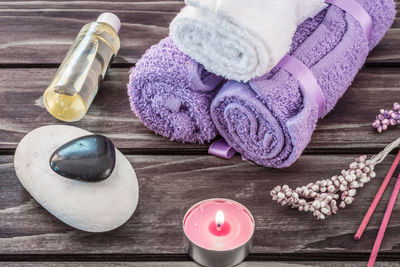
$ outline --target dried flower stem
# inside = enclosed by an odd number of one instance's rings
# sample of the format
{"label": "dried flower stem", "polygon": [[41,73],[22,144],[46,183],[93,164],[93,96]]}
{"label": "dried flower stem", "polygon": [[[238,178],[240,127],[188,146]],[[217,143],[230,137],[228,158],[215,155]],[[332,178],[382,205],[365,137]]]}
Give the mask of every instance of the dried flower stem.
{"label": "dried flower stem", "polygon": [[275,187],[271,192],[272,199],[283,206],[287,206],[298,209],[300,211],[310,212],[318,219],[323,219],[332,214],[336,214],[339,208],[344,208],[352,203],[356,194],[357,189],[362,187],[372,179],[376,177],[376,173],[374,171],[374,164],[366,160],[367,156],[362,156],[355,160],[357,161],[351,163],[348,170],[342,170],[341,174],[334,176],[329,179],[318,181],[314,183],[311,183],[306,186],[299,187],[294,190],[287,185]]}
{"label": "dried flower stem", "polygon": [[349,165],[349,169],[341,171],[341,174],[334,176],[329,179],[319,181],[311,183],[306,186],[299,187],[294,190],[287,185],[282,186],[276,186],[270,193],[273,200],[279,203],[283,206],[288,206],[303,211],[310,212],[318,219],[323,219],[332,214],[336,214],[339,208],[344,208],[353,202],[358,188],[362,187],[372,179],[376,177],[374,170],[375,166],[381,163],[392,150],[400,146],[400,138],[398,138],[378,154],[373,156],[369,160],[365,155],[358,158]]}

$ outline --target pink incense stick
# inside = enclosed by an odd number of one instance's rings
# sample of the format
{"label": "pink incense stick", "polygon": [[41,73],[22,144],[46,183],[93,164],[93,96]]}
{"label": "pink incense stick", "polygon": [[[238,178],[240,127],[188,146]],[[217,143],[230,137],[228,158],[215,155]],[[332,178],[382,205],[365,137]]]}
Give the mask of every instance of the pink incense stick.
{"label": "pink incense stick", "polygon": [[377,193],[366,214],[354,237],[354,240],[359,240],[368,224],[370,219],[376,208],[385,190],[393,175],[393,174],[397,167],[400,161],[400,150],[399,150],[388,172]]}
{"label": "pink incense stick", "polygon": [[387,226],[393,209],[395,203],[400,189],[400,173],[399,175],[394,188],[390,199],[385,213],[382,222],[376,239],[371,253],[369,261],[367,266],[369,267],[373,267],[377,256],[379,251],[380,246],[382,242],[385,232]]}

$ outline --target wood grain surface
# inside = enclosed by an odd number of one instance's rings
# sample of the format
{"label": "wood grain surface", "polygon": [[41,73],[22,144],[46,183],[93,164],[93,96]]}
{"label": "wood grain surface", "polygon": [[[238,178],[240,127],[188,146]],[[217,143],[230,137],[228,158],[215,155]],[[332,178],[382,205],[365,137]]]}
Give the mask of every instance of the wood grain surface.
{"label": "wood grain surface", "polygon": [[[121,49],[115,60],[115,64],[133,64],[138,60],[148,47],[156,43],[168,34],[168,27],[170,22],[183,5],[183,1],[179,0],[169,1],[155,0],[151,1],[120,1],[116,2],[102,1],[57,1],[0,1],[0,22],[1,27],[0,49],[7,51],[0,56],[0,64],[6,65],[15,64],[59,64],[65,55],[80,29],[85,24],[95,20],[101,12],[110,11],[118,15],[123,23],[120,33],[121,43]],[[400,24],[398,16],[393,26],[389,31],[382,42],[374,50],[368,58],[368,63],[400,62],[400,52],[396,46],[400,39]],[[397,6],[399,6],[400,0],[396,0]]]}
{"label": "wood grain surface", "polygon": [[[377,152],[399,136],[395,126],[379,136],[370,125],[381,107],[389,108],[393,107],[394,97],[400,90],[400,68],[368,68],[362,70],[357,76],[353,84],[331,113],[319,122],[310,144],[306,149],[306,153],[315,152]],[[156,135],[145,127],[135,116],[130,109],[126,86],[128,82],[128,69],[111,69],[87,115],[82,121],[70,124],[100,134],[106,135],[115,142],[118,148],[127,153],[148,153],[152,150],[162,153],[180,153],[185,152],[206,153],[208,145],[181,144]],[[44,125],[62,123],[50,115],[43,107],[41,97],[57,69],[35,69],[17,68],[15,69],[0,69],[0,97],[1,101],[0,110],[0,148],[4,150],[13,151],[21,138],[31,130]]]}
{"label": "wood grain surface", "polygon": [[[366,153],[376,153],[399,136],[398,126],[380,135],[369,126],[380,108],[390,108],[400,92],[400,14],[383,40],[369,55],[365,68],[361,70],[353,84],[331,113],[321,120],[306,151],[292,167],[281,170],[258,167],[242,161],[239,156],[229,161],[207,155],[207,145],[184,144],[172,142],[149,131],[131,112],[126,92],[129,68],[135,64],[147,48],[167,36],[169,23],[183,5],[183,0],[53,1],[32,0],[0,1],[0,136],[0,266],[116,266],[171,267],[196,266],[184,252],[182,242],[182,218],[187,209],[198,201],[214,197],[224,197],[239,201],[250,209],[256,220],[256,230],[251,254],[240,267],[274,266],[279,267],[308,266],[365,266],[392,189],[385,193],[361,241],[353,241],[353,236],[376,192],[394,156],[390,155],[377,169],[378,177],[357,192],[355,203],[324,221],[317,221],[310,215],[280,206],[270,199],[269,192],[274,186],[285,184],[295,187],[336,175],[357,156]],[[107,11],[115,12],[122,19],[121,38],[121,49],[88,114],[82,121],[70,124],[92,132],[108,136],[127,157],[137,172],[140,190],[139,206],[134,215],[125,225],[111,232],[96,234],[81,232],[62,223],[34,201],[18,181],[13,168],[13,154],[18,143],[25,134],[40,126],[62,123],[49,115],[44,109],[40,99],[79,30],[86,23],[95,20],[100,13]],[[400,205],[398,200],[383,242],[376,266],[400,266]],[[396,0],[398,11],[400,7],[400,0]]]}
{"label": "wood grain surface", "polygon": [[[343,255],[354,253],[368,253],[371,248],[391,191],[386,192],[361,241],[353,241],[353,236],[381,181],[390,164],[391,156],[377,170],[378,178],[358,191],[355,203],[324,221],[316,221],[311,215],[280,206],[270,199],[269,192],[274,186],[287,184],[293,187],[305,184],[337,174],[351,162],[356,155],[304,155],[290,168],[279,170],[253,166],[237,157],[230,161],[206,156],[158,156],[137,155],[128,157],[136,171],[139,180],[140,196],[138,207],[134,215],[125,225],[111,232],[99,234],[85,233],[63,224],[38,205],[23,188],[14,174],[12,156],[0,156],[0,163],[0,244],[0,254],[27,253],[50,254],[114,254],[184,254],[182,243],[182,219],[187,209],[200,200],[216,197],[235,199],[248,207],[255,217],[256,225],[252,253],[268,255],[272,253],[339,253]],[[400,249],[399,245],[400,217],[393,215],[381,251],[399,256]],[[394,215],[400,212],[400,206],[396,205]]]}
{"label": "wood grain surface", "polygon": [[[133,262],[129,263],[123,262],[124,263],[112,262],[95,262],[91,263],[83,262],[37,262],[33,263],[9,262],[4,262],[2,266],[7,267],[32,267],[36,266],[51,267],[58,266],[73,267],[77,266],[88,267],[122,266],[135,267],[196,267],[200,266],[193,262],[186,262],[177,261],[173,262]],[[322,263],[314,261],[297,263],[299,262],[255,262],[247,261],[237,266],[238,267],[315,267],[319,266],[334,267],[342,266],[351,267],[364,267],[365,263],[360,262],[348,261],[327,261]],[[393,267],[398,266],[397,262],[377,262],[376,267]]]}

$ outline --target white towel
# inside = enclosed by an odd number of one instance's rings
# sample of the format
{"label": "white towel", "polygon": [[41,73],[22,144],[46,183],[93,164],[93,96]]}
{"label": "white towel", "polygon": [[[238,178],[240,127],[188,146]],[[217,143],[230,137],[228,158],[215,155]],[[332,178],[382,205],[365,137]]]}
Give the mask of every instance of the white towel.
{"label": "white towel", "polygon": [[317,14],[327,6],[323,0],[185,0],[187,6],[183,8],[170,25],[170,35],[179,49],[203,65],[209,71],[228,79],[245,82],[255,77],[260,76],[271,70],[283,57],[289,51],[293,36],[297,28],[304,20]]}

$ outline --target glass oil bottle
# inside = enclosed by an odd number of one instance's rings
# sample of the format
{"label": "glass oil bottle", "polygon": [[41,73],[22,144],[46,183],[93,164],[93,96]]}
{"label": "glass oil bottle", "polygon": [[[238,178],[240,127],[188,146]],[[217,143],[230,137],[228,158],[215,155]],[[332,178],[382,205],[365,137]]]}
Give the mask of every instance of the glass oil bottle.
{"label": "glass oil bottle", "polygon": [[120,42],[118,34],[121,24],[117,16],[111,13],[103,13],[98,18],[96,22],[89,23],[83,26],[76,39],[63,61],[50,85],[46,90],[43,98],[44,104],[49,113],[58,119],[67,122],[73,122],[82,119],[85,115],[98,91],[99,85],[104,78],[109,67],[120,47]]}

